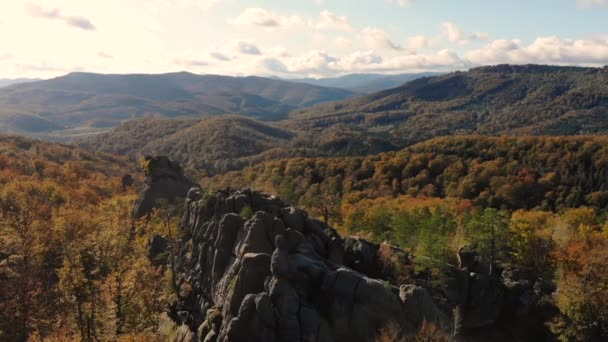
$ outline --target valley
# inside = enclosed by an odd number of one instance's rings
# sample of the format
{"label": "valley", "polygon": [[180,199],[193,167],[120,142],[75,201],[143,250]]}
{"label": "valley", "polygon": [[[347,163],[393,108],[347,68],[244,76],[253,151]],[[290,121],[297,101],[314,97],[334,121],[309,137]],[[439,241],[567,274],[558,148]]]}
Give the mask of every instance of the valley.
{"label": "valley", "polygon": [[289,1],[200,0],[0,1],[0,342],[608,342],[608,0],[466,1],[425,0]]}
{"label": "valley", "polygon": [[[273,87],[271,107],[228,107],[208,115],[164,113],[146,116],[147,107],[176,101],[188,108],[179,98],[203,99],[206,95],[191,95],[199,76],[173,73],[151,83],[148,76],[105,77],[77,74],[46,82],[44,91],[35,83],[6,87],[4,102],[13,104],[3,124],[27,128],[28,135],[64,140],[63,144],[12,135],[0,135],[0,268],[1,302],[0,338],[24,339],[25,334],[58,340],[87,339],[94,333],[100,340],[114,339],[191,341],[198,335],[232,341],[290,339],[296,329],[317,339],[377,341],[414,338],[447,341],[457,337],[468,341],[562,339],[596,340],[606,334],[601,326],[592,325],[608,313],[605,300],[608,194],[607,75],[605,69],[564,67],[503,65],[416,79],[402,86],[369,95],[358,95],[346,91],[299,84],[293,94]],[[44,115],[18,114],[33,93],[32,108],[50,108]],[[81,107],[88,97],[106,103],[97,107]],[[81,122],[64,136],[62,122]],[[79,90],[81,83],[94,84],[95,95]],[[253,91],[248,87],[248,77],[230,86]],[[319,105],[333,95],[349,99]],[[140,113],[130,120],[113,112]],[[347,315],[354,319],[341,325],[336,322]],[[379,297],[390,310],[376,303]]]}

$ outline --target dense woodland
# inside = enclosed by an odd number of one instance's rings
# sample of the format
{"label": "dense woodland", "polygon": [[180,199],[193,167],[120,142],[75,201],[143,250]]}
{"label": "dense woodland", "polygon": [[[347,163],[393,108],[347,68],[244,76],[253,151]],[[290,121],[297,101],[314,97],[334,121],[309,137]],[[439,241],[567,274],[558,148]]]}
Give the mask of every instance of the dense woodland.
{"label": "dense woodland", "polygon": [[150,118],[135,120],[127,122],[109,132],[74,139],[73,143],[89,149],[128,156],[133,162],[147,155],[166,155],[180,162],[191,174],[209,176],[241,169],[264,161],[297,157],[311,157],[371,154],[398,149],[397,147],[379,136],[355,127],[338,126],[329,128],[319,135],[315,132],[294,132],[241,116],[230,115],[226,116],[197,119],[172,119]]}
{"label": "dense woodland", "polygon": [[[416,270],[435,270],[428,279],[441,287],[440,264],[455,263],[456,250],[465,245],[473,246],[487,263],[494,261],[500,269],[519,269],[550,280],[551,286],[557,286],[556,304],[563,314],[547,325],[564,340],[590,340],[608,336],[607,266],[608,223],[605,218],[608,150],[606,137],[456,137],[436,139],[401,151],[372,156],[349,158],[301,158],[270,162],[203,181],[210,188],[241,185],[265,189],[289,199],[341,229],[346,234],[353,234],[398,245],[417,255]],[[404,272],[405,280],[412,275]]]}
{"label": "dense woodland", "polygon": [[565,208],[589,205],[603,211],[608,203],[608,138],[603,136],[591,137],[487,137],[473,136],[439,138],[399,151],[361,157],[329,158],[300,158],[272,161],[212,178],[208,182],[209,186],[248,186],[267,189],[280,194],[285,198],[302,203],[321,197],[333,197],[346,203],[355,203],[361,199],[408,195],[416,197],[449,197],[467,199],[477,206],[504,209],[535,209],[559,211]]}
{"label": "dense woodland", "polygon": [[[312,214],[329,222],[347,235],[357,235],[398,245],[416,256],[415,268],[411,269],[392,264],[399,272],[397,281],[403,283],[424,277],[428,286],[443,287],[441,265],[455,262],[456,251],[463,246],[473,246],[485,262],[494,263],[498,271],[516,269],[540,276],[557,289],[554,301],[560,313],[545,324],[563,340],[591,340],[605,337],[608,332],[608,248],[608,224],[605,219],[606,137],[499,138],[460,137],[438,139],[400,151],[365,157],[293,159],[270,162],[238,172],[203,180],[205,190],[210,193],[213,187],[247,185],[277,193],[309,209]],[[0,282],[2,287],[0,331],[2,340],[124,339],[145,341],[166,339],[172,329],[164,327],[164,314],[175,295],[170,285],[171,270],[147,259],[148,241],[153,232],[175,237],[179,224],[165,209],[142,222],[132,222],[132,209],[135,196],[133,190],[121,184],[122,174],[135,171],[131,164],[119,158],[65,146],[5,136],[1,145],[0,182],[1,226]]]}
{"label": "dense woodland", "polygon": [[420,142],[434,137],[457,134],[564,135],[597,133],[606,132],[605,116],[608,103],[608,69],[530,65],[522,66],[500,65],[472,69],[468,71],[415,80],[400,87],[369,95],[292,112],[289,120],[283,123],[286,127],[302,130],[328,127],[338,124],[351,124],[374,131],[382,131],[389,135],[391,141],[406,144]]}
{"label": "dense woodland", "polygon": [[89,149],[118,154],[128,155],[134,162],[146,155],[167,155],[177,160],[192,173],[216,174],[250,165],[249,158],[260,158],[265,153],[272,154],[274,149],[283,158],[293,156],[287,150],[279,147],[285,147],[294,136],[291,132],[240,116],[224,116],[226,117],[195,119],[143,119],[127,122],[109,133],[105,133],[77,140],[78,144]]}
{"label": "dense woodland", "polygon": [[99,135],[89,135],[73,140],[77,144],[87,148],[130,156],[133,160],[147,154],[167,154],[184,165],[190,172],[208,176],[241,169],[264,161],[298,157],[327,157],[362,156],[398,150],[435,137],[457,135],[581,135],[600,134],[608,131],[604,118],[608,109],[608,73],[607,69],[543,66],[503,66],[477,68],[468,71],[418,79],[396,88],[368,95],[291,112],[287,120],[258,122],[250,117],[223,116],[213,119],[171,119],[149,118],[127,122]]}
{"label": "dense woodland", "polygon": [[[90,150],[8,136],[0,136],[0,289],[0,341],[131,340],[139,341],[164,340],[173,333],[165,315],[176,294],[171,285],[171,268],[161,261],[148,259],[149,238],[157,232],[171,240],[177,236],[179,212],[167,206],[140,222],[133,221],[133,208],[141,182],[137,160],[146,155],[165,155],[182,163],[188,174],[202,184],[205,198],[220,188],[245,186],[274,193],[336,227],[342,233],[396,245],[412,253],[415,267],[405,267],[389,257],[384,261],[396,271],[398,284],[421,281],[440,292],[445,284],[441,268],[446,264],[456,264],[457,251],[465,245],[479,253],[482,261],[497,272],[525,273],[543,286],[557,289],[550,302],[558,311],[543,324],[562,341],[606,340],[608,331],[608,137],[600,135],[560,136],[604,132],[607,98],[606,69],[529,66],[498,66],[414,81],[399,88],[343,102],[292,113],[291,119],[276,123],[261,123],[249,118],[233,116],[210,119],[145,119],[126,123],[110,132],[76,142]],[[85,103],[89,106],[110,98],[103,96]],[[189,80],[192,75],[176,74],[170,77]],[[6,91],[17,92],[32,89],[25,86]],[[126,108],[135,104],[119,96]],[[68,77],[60,90],[73,85]],[[17,116],[27,125],[31,116]],[[526,134],[545,134],[557,136],[516,136]],[[452,136],[459,133],[480,134],[473,136]],[[120,157],[93,150],[126,155]],[[511,136],[483,136],[503,133]]]}
{"label": "dense woodland", "polygon": [[198,75],[186,72],[152,75],[137,74],[129,75],[108,75],[76,72],[52,79],[26,83],[0,88],[0,131],[58,138],[106,130],[130,119],[152,116],[170,117],[199,117],[203,115],[220,115],[238,113],[263,120],[282,119],[292,110],[326,102],[345,99],[354,95],[351,91],[259,77],[232,77],[216,75]]}
{"label": "dense woodland", "polygon": [[165,268],[154,266],[147,258],[148,237],[155,231],[166,232],[165,222],[159,219],[140,224],[133,222],[132,211],[135,194],[129,182],[123,184],[122,177],[126,172],[137,171],[131,164],[120,158],[66,146],[19,138],[2,136],[0,140],[0,289],[0,341],[32,341],[115,340],[120,337],[132,340],[149,341],[155,338],[162,340],[159,332],[159,314],[164,311],[171,297],[167,286]]}

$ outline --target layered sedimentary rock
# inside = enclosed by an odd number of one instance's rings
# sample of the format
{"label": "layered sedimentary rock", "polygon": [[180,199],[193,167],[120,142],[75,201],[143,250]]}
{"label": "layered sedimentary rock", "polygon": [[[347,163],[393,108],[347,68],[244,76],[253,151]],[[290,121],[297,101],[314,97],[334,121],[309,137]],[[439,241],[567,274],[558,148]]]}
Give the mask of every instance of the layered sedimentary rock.
{"label": "layered sedimentary rock", "polygon": [[171,263],[176,272],[176,285],[179,295],[170,315],[179,325],[178,341],[376,341],[381,335],[392,340],[400,340],[417,334],[423,325],[434,327],[436,336],[461,336],[480,328],[485,330],[483,337],[456,337],[463,340],[481,340],[489,336],[509,336],[508,327],[495,328],[505,310],[505,300],[519,301],[522,293],[531,289],[513,280],[520,293],[515,294],[503,285],[500,277],[485,274],[483,268],[473,262],[475,256],[462,251],[460,267],[445,265],[445,283],[441,290],[422,287],[415,281],[396,287],[398,278],[386,260],[388,254],[394,264],[411,265],[412,256],[393,246],[380,245],[356,238],[343,238],[332,228],[273,196],[244,189],[236,191],[225,190],[204,197],[194,188],[188,196],[182,226],[182,238]]}

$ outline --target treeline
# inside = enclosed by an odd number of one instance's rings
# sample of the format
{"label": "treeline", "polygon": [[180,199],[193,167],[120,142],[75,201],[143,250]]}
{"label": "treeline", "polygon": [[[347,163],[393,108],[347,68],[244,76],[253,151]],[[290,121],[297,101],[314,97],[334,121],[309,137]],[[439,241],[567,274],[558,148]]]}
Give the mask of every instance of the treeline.
{"label": "treeline", "polygon": [[402,269],[403,265],[392,265],[401,270],[400,283],[411,283],[422,277],[429,283],[424,285],[438,287],[446,285],[441,270],[442,264],[457,264],[456,255],[460,247],[467,246],[478,253],[481,261],[496,272],[513,272],[526,275],[525,280],[557,290],[551,301],[560,312],[545,323],[556,336],[565,341],[601,340],[608,337],[608,267],[608,225],[605,214],[608,203],[608,137],[475,137],[438,138],[400,151],[364,157],[336,158],[299,158],[267,162],[253,167],[204,180],[205,186],[210,189],[228,186],[248,186],[278,194],[294,203],[305,207],[314,215],[331,223],[347,235],[358,235],[380,242],[385,241],[402,247],[415,255],[415,269]]}
{"label": "treeline", "polygon": [[605,133],[608,127],[603,117],[606,110],[606,97],[608,93],[608,69],[533,65],[502,65],[475,68],[465,72],[457,72],[434,77],[417,79],[400,87],[364,96],[292,112],[286,124],[293,129],[306,131],[312,128],[330,127],[341,124],[355,125],[370,131],[381,132],[387,137],[403,146],[442,136],[454,134],[564,135]]}
{"label": "treeline", "polygon": [[127,156],[135,160],[147,155],[165,155],[178,162],[191,174],[211,176],[245,168],[265,161],[298,157],[347,156],[372,154],[399,149],[385,137],[358,128],[338,125],[321,131],[294,132],[246,117],[230,115],[218,117],[207,117],[200,119],[176,119],[148,118],[129,121],[105,133],[78,138],[71,141],[84,148]]}
{"label": "treeline", "polygon": [[304,204],[319,198],[334,197],[346,203],[355,203],[362,199],[408,195],[415,197],[432,197],[470,199],[475,206],[510,209],[536,209],[556,211],[587,205],[604,211],[608,204],[608,136],[566,137],[491,137],[467,136],[438,138],[399,151],[361,157],[333,158],[297,158],[267,162],[236,172],[229,173],[202,181],[209,187],[240,186],[250,186],[278,193],[283,197]]}
{"label": "treeline", "polygon": [[22,138],[1,136],[0,144],[0,341],[32,341],[115,340],[128,337],[133,340],[150,341],[158,338],[159,315],[165,308],[172,292],[166,290],[165,269],[151,264],[146,257],[149,233],[165,230],[165,225],[158,220],[136,225],[131,218],[135,195],[128,182],[123,183],[122,175],[134,169],[123,159],[56,144],[51,144]]}
{"label": "treeline", "polygon": [[379,242],[385,241],[402,247],[415,255],[415,265],[413,269],[401,264],[389,265],[398,271],[399,283],[411,283],[424,278],[423,286],[446,290],[447,282],[442,269],[445,264],[458,265],[457,252],[461,247],[479,254],[479,263],[486,266],[488,272],[503,275],[503,279],[517,275],[516,281],[524,281],[544,289],[553,289],[550,301],[559,311],[544,323],[556,337],[563,341],[598,341],[608,339],[608,225],[608,221],[592,207],[569,208],[560,213],[537,210],[510,210],[484,209],[473,206],[470,200],[444,199],[424,199],[401,196],[396,198],[380,198],[343,205],[341,213],[344,219],[341,226],[344,233],[361,235]]}

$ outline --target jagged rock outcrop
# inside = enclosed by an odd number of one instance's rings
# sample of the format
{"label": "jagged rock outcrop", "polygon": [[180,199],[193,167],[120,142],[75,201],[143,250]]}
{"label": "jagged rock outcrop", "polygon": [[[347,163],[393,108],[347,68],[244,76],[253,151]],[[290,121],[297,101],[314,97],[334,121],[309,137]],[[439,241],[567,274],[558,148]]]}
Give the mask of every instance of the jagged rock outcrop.
{"label": "jagged rock outcrop", "polygon": [[165,157],[144,157],[143,164],[146,178],[145,181],[145,187],[140,193],[134,211],[134,217],[138,219],[151,213],[153,209],[159,205],[159,201],[164,200],[170,203],[174,203],[177,198],[186,198],[188,191],[197,185],[186,177],[179,163],[172,161]]}
{"label": "jagged rock outcrop", "polygon": [[[188,197],[181,228],[183,239],[178,242],[178,251],[171,263],[176,273],[176,287],[180,292],[170,315],[180,326],[181,341],[300,341],[375,341],[381,332],[390,331],[390,339],[399,340],[415,335],[424,324],[429,324],[447,336],[453,336],[457,339],[482,341],[486,336],[461,339],[467,332],[481,328],[490,332],[504,313],[505,303],[510,293],[499,277],[485,273],[485,268],[475,262],[475,252],[461,250],[461,267],[445,265],[445,285],[442,290],[420,287],[414,282],[397,287],[393,268],[387,266],[387,258],[401,265],[411,265],[412,256],[393,246],[376,244],[357,238],[343,238],[332,228],[271,195],[244,189],[236,191],[225,190],[203,197],[194,189]],[[238,215],[245,212],[254,212],[252,217]]]}

